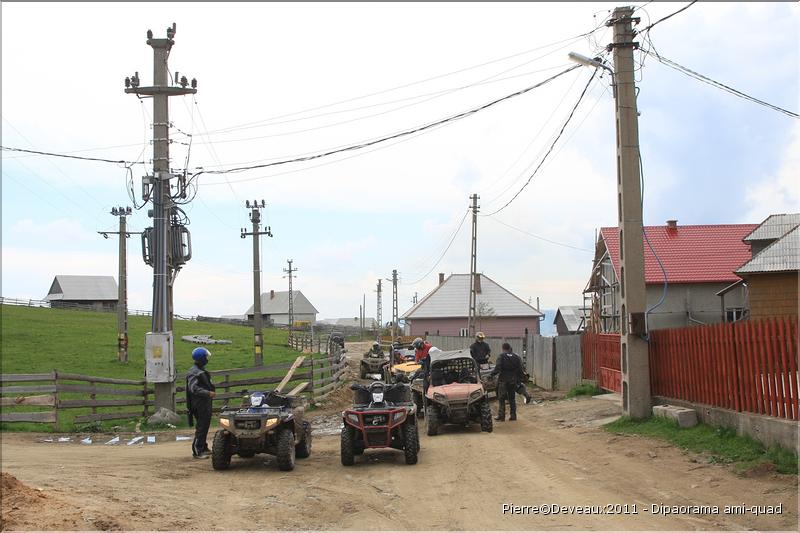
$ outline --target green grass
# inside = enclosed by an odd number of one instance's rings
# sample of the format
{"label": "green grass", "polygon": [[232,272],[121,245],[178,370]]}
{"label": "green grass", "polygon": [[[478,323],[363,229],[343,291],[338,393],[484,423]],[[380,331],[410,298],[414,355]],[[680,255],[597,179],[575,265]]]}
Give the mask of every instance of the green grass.
{"label": "green grass", "polygon": [[585,384],[578,385],[574,387],[567,392],[566,398],[570,398],[583,395],[588,395],[592,396],[602,394],[602,391],[597,385],[588,383],[583,383]]}
{"label": "green grass", "polygon": [[763,463],[771,463],[777,472],[788,474],[798,474],[798,459],[797,454],[787,449],[776,446],[767,449],[760,443],[748,437],[738,436],[731,428],[718,428],[705,424],[699,424],[691,428],[680,428],[676,422],[662,417],[653,417],[640,421],[634,421],[627,417],[623,417],[618,420],[605,425],[604,430],[615,433],[643,435],[667,441],[682,449],[698,453],[709,454],[710,462],[727,463],[734,463],[737,470],[741,472],[749,470]]}
{"label": "green grass", "polygon": [[[116,313],[111,313],[11,306],[0,306],[0,374],[43,373],[54,371],[104,377],[140,380],[144,375],[144,334],[151,329],[151,317],[129,316],[129,361],[125,364],[117,362],[116,341]],[[253,366],[253,329],[245,326],[191,321],[175,320],[173,326],[176,366],[178,372],[184,372],[192,366],[191,351],[198,345],[180,340],[183,335],[204,334],[233,341],[231,345],[213,345],[208,347],[213,354],[208,367],[211,371]],[[287,346],[288,331],[277,329],[264,329],[264,365],[292,362],[300,354]],[[71,422],[72,416],[89,413],[90,409],[72,409],[63,411],[66,415],[58,429],[74,430],[105,429],[117,426],[133,430],[137,421],[108,421],[94,427],[86,424],[76,427]],[[52,424],[13,423],[0,425],[0,430],[21,430],[52,431]],[[73,398],[87,399],[87,394],[61,394],[62,399]],[[128,407],[121,409],[131,411],[137,409]],[[38,410],[27,406],[24,410]]]}

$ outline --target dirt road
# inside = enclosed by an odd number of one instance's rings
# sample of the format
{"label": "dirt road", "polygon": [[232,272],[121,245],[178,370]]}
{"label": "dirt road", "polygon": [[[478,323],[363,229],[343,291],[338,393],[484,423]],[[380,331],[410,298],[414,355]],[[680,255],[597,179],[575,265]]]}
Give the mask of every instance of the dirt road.
{"label": "dirt road", "polygon": [[[586,399],[549,402],[521,408],[520,421],[499,423],[491,435],[474,430],[451,429],[436,437],[423,436],[419,465],[405,466],[400,451],[368,452],[350,468],[340,466],[337,435],[316,436],[311,458],[299,461],[295,472],[279,472],[272,457],[236,458],[230,471],[214,472],[208,461],[192,460],[187,442],[169,442],[152,445],[116,446],[38,443],[31,434],[3,434],[1,468],[29,486],[33,499],[23,499],[21,489],[3,481],[3,520],[7,529],[358,529],[362,530],[513,529],[797,529],[797,479],[768,473],[755,477],[740,477],[724,466],[706,463],[656,440],[609,435],[597,426],[620,411],[610,400]],[[561,513],[553,515],[503,515],[502,504],[531,505],[552,504],[565,506],[619,504],[636,505],[638,514],[584,515]],[[652,505],[718,505],[721,514],[655,514]],[[782,506],[781,515],[724,515],[724,505]]]}

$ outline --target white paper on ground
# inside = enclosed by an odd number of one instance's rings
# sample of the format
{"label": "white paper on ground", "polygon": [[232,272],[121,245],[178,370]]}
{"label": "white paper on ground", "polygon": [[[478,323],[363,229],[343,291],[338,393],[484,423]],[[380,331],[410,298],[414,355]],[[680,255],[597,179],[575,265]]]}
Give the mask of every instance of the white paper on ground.
{"label": "white paper on ground", "polygon": [[156,437],[154,436],[148,436],[147,439],[147,443],[150,444],[154,444],[156,441]]}
{"label": "white paper on ground", "polygon": [[183,441],[192,440],[192,437],[188,436],[176,436],[176,441]]}
{"label": "white paper on ground", "polygon": [[120,439],[118,436],[116,436],[104,444],[109,444],[111,445],[119,443]]}
{"label": "white paper on ground", "polygon": [[83,444],[87,444],[89,445],[93,443],[92,438],[90,437],[89,437],[82,439],[80,442]]}
{"label": "white paper on ground", "polygon": [[137,443],[141,441],[141,440],[145,438],[143,436],[139,436],[130,440],[127,444],[128,445],[132,445]]}

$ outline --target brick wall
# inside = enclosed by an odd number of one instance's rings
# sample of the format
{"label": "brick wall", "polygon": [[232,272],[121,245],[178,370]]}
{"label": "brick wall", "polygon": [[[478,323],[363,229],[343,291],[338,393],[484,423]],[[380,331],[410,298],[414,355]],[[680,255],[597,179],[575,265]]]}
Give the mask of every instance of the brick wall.
{"label": "brick wall", "polygon": [[749,293],[750,315],[752,319],[758,319],[770,317],[793,316],[798,316],[798,273],[778,273],[774,274],[758,274],[747,277]]}

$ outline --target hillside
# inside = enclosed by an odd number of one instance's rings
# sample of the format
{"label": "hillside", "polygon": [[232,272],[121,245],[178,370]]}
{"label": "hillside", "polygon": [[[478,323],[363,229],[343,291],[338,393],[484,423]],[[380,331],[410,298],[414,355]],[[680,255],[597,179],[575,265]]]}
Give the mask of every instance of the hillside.
{"label": "hillside", "polygon": [[[129,316],[129,363],[118,364],[116,350],[116,314],[112,313],[21,307],[0,305],[0,345],[2,349],[0,373],[25,373],[48,372],[54,370],[108,377],[139,379],[144,376],[144,338],[151,325],[151,317]],[[209,347],[213,354],[209,368],[213,370],[251,366],[253,362],[252,346],[254,330],[244,326],[177,320],[174,324],[175,346],[177,371],[184,371],[191,366],[191,351],[196,345],[180,340],[183,335],[205,334],[233,341],[232,345],[213,345]],[[298,354],[286,346],[287,332],[268,328],[264,333],[265,365],[293,360]]]}

